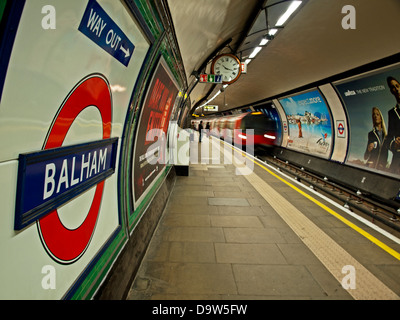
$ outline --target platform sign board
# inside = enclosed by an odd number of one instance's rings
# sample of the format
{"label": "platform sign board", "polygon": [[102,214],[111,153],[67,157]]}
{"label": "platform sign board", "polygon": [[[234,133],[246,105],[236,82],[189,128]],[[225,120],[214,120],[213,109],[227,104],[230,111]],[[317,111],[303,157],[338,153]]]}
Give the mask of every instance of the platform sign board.
{"label": "platform sign board", "polygon": [[241,62],[241,70],[242,74],[247,74],[247,72],[248,64],[244,62]]}
{"label": "platform sign board", "polygon": [[396,87],[400,88],[400,66],[396,65],[386,68],[371,72],[335,83],[334,85],[346,109],[349,120],[349,148],[346,161],[346,164],[381,173],[388,175],[393,175],[400,176],[400,144],[396,144],[396,138],[400,136],[400,109],[397,101],[400,101],[400,91],[394,88]]}
{"label": "platform sign board", "polygon": [[90,39],[120,62],[127,67],[128,66],[135,48],[134,44],[129,39],[116,23],[111,18],[95,0],[90,0],[88,4],[78,29]]}
{"label": "platform sign board", "polygon": [[98,183],[104,180],[115,172],[115,168],[118,140],[116,138],[107,140],[75,146],[64,147],[25,154],[21,154],[19,158],[19,169],[17,198],[14,230],[20,230],[54,210],[87,190]]}
{"label": "platform sign board", "polygon": [[[120,211],[119,176],[124,168],[120,166],[121,142],[135,87],[151,44],[130,9],[124,2],[112,0],[51,0],[24,1],[11,52],[0,103],[0,178],[4,186],[0,193],[2,212],[0,219],[0,242],[6,244],[0,248],[2,257],[0,279],[0,299],[90,299],[101,283],[114,258],[127,240],[124,212]],[[127,39],[135,46],[127,42],[131,55],[129,62],[108,53],[104,47],[111,38],[114,32],[115,48]],[[56,29],[43,29],[41,22],[46,15],[42,13],[42,7],[52,5],[57,11]],[[49,289],[43,287],[43,266],[53,266],[57,287]],[[81,24],[85,28],[103,41],[94,42],[78,28]],[[93,24],[83,20],[86,13],[91,16]],[[8,21],[9,15],[3,15],[2,21]]]}
{"label": "platform sign board", "polygon": [[199,80],[200,83],[211,83],[218,84],[222,83],[222,75],[205,74],[201,74]]}
{"label": "platform sign board", "polygon": [[208,105],[203,107],[204,111],[211,112],[217,112],[219,108],[218,105]]}

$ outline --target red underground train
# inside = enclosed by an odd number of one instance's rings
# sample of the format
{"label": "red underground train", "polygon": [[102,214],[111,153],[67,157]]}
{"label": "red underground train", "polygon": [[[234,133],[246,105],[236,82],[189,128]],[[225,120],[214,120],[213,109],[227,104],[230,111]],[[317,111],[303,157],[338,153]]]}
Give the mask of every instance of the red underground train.
{"label": "red underground train", "polygon": [[241,145],[246,146],[253,143],[255,148],[260,147],[267,148],[275,145],[277,138],[277,132],[275,120],[270,118],[269,116],[261,112],[247,112],[242,114],[234,115],[209,117],[200,119],[193,120],[192,123],[194,129],[198,130],[199,123],[203,120],[203,126],[204,130],[209,122],[210,127],[209,130],[210,134],[214,136],[237,145]]}

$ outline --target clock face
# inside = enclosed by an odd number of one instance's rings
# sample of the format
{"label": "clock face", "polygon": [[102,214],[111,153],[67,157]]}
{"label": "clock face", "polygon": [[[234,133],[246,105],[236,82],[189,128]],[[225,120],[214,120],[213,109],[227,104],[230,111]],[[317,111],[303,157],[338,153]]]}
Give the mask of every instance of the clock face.
{"label": "clock face", "polygon": [[215,58],[211,67],[212,73],[217,75],[221,75],[223,83],[231,84],[237,80],[241,74],[241,64],[238,58],[233,55],[229,54],[225,54]]}

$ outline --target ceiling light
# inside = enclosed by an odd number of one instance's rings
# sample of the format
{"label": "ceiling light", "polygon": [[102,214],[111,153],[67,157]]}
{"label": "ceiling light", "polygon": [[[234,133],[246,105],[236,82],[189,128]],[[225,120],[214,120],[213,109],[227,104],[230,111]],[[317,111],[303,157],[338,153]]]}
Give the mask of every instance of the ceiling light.
{"label": "ceiling light", "polygon": [[205,106],[206,105],[207,105],[212,101],[219,95],[224,91],[219,90],[214,96],[205,103],[199,107],[197,108],[201,108]]}
{"label": "ceiling light", "polygon": [[277,23],[276,26],[282,26],[289,18],[297,9],[300,5],[301,5],[302,1],[293,1],[292,3],[287,10],[280,18]]}
{"label": "ceiling light", "polygon": [[269,30],[268,34],[273,36],[274,35],[277,33],[278,29],[274,29],[276,28]]}
{"label": "ceiling light", "polygon": [[251,59],[255,58],[255,57],[262,49],[262,47],[256,47],[253,51],[249,57]]}
{"label": "ceiling light", "polygon": [[268,39],[263,38],[259,45],[262,46],[266,45],[269,41]]}

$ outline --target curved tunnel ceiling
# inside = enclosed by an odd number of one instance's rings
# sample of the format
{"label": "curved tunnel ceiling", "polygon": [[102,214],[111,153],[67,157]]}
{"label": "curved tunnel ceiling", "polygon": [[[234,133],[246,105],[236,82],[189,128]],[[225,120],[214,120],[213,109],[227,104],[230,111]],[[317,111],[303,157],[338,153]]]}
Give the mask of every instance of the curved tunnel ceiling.
{"label": "curved tunnel ceiling", "polygon": [[[369,0],[365,1],[347,0],[306,0],[283,28],[279,30],[274,40],[270,41],[248,66],[247,74],[243,74],[239,80],[231,85],[210,104],[219,105],[219,111],[228,110],[275,96],[400,52],[400,38],[398,32],[400,28],[400,0]],[[229,52],[231,48],[242,50],[250,40],[242,38],[257,29],[257,24],[266,24],[263,7],[271,6],[268,17],[269,24],[272,28],[281,11],[272,12],[272,7],[280,5],[288,5],[288,1],[269,0],[265,1],[249,0],[185,0],[183,5],[181,0],[168,0],[169,6],[189,83],[194,80],[192,72],[198,69],[211,53],[229,38],[233,39],[229,47],[222,51]],[[202,99],[210,98],[221,88],[220,84],[210,93],[211,85],[198,84],[190,95],[192,107]],[[356,10],[356,30],[346,30],[341,27],[344,16],[341,9],[347,5],[353,5]],[[250,51],[245,51],[243,55],[248,55]]]}
{"label": "curved tunnel ceiling", "polygon": [[[265,2],[265,0],[188,0],[168,0],[168,4],[185,68],[187,78],[189,84],[196,80],[192,73],[200,70],[202,65],[206,65],[211,54],[225,43],[228,42],[229,46],[219,52],[230,52],[231,49],[236,50],[247,33],[248,24],[254,20]],[[192,106],[200,100],[205,97],[212,87],[212,85],[202,84],[196,86],[191,95]]]}

